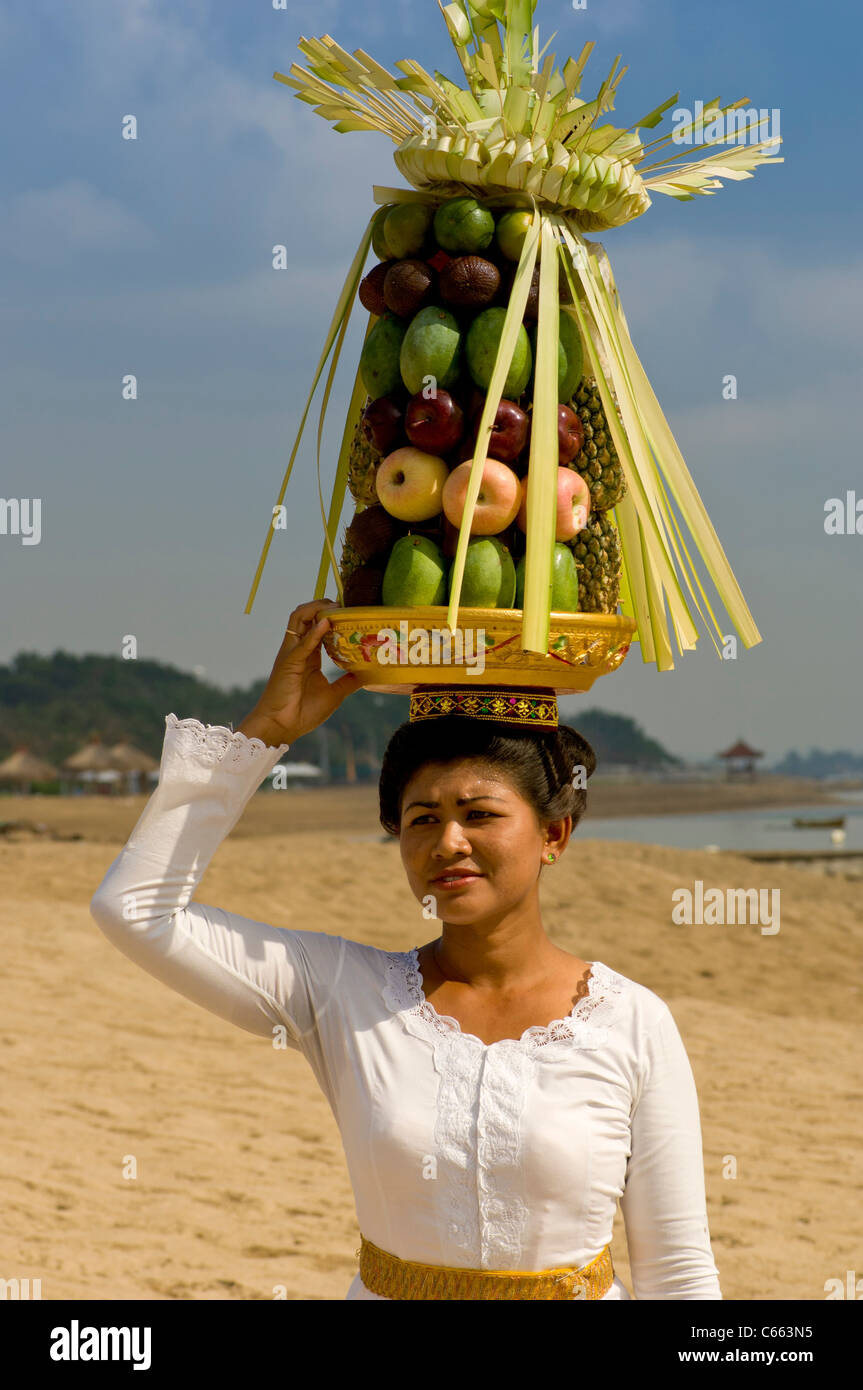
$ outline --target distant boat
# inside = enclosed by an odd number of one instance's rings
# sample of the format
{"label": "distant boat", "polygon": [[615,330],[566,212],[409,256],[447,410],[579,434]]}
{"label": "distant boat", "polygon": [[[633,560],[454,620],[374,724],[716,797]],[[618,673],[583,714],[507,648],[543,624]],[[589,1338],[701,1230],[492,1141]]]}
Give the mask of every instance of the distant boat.
{"label": "distant boat", "polygon": [[840,816],[829,818],[793,818],[792,824],[794,828],[820,829],[843,828],[845,824],[845,816]]}

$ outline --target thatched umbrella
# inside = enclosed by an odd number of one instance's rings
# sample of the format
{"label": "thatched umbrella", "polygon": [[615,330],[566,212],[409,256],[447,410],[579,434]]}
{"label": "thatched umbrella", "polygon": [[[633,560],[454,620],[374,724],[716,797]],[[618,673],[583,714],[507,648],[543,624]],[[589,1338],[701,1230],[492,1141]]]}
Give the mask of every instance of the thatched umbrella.
{"label": "thatched umbrella", "polygon": [[104,744],[97,735],[75,753],[65,760],[63,766],[78,776],[81,780],[102,783],[109,783],[119,778],[119,770],[110,749]]}
{"label": "thatched umbrella", "polygon": [[80,773],[87,772],[95,772],[114,771],[118,770],[109,748],[101,742],[97,735],[73,755],[66,759],[63,765],[72,771]]}
{"label": "thatched umbrella", "polygon": [[57,780],[60,774],[54,766],[30,753],[26,746],[22,746],[0,764],[0,780],[17,784],[28,791],[32,783],[53,781]]}
{"label": "thatched umbrella", "polygon": [[150,772],[157,771],[159,767],[159,762],[133,744],[124,741],[116,744],[109,751],[115,760],[114,765],[119,770],[130,772]]}
{"label": "thatched umbrella", "polygon": [[141,776],[159,772],[159,762],[133,744],[123,741],[113,746],[110,751],[115,761],[114,765],[125,774],[128,793],[139,791]]}

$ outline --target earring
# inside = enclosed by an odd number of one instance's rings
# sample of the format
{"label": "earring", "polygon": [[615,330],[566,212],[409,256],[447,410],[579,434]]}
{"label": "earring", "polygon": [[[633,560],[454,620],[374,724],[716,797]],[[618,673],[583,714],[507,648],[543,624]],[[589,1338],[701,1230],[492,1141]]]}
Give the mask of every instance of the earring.
{"label": "earring", "polygon": [[547,862],[551,863],[555,862],[555,858],[554,854],[550,853],[547,856]]}

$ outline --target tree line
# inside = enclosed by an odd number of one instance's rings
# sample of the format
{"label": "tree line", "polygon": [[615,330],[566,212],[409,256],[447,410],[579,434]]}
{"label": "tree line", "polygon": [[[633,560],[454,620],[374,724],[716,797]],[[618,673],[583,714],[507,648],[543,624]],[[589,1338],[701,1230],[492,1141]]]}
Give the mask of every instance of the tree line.
{"label": "tree line", "polygon": [[[0,760],[25,743],[34,754],[58,765],[96,734],[108,746],[125,739],[156,758],[160,755],[167,713],[235,728],[250,711],[264,689],[265,679],[224,689],[170,665],[152,660],[129,661],[113,656],[90,655],[78,656],[59,650],[48,656],[21,651],[7,666],[0,666]],[[353,782],[377,779],[384,748],[396,727],[408,718],[408,696],[361,691],[347,699],[324,726],[295,742],[285,759],[319,764],[328,780]],[[611,763],[648,767],[681,763],[630,718],[594,708],[568,714],[566,699],[561,700],[561,722],[574,723],[596,750],[599,766]]]}

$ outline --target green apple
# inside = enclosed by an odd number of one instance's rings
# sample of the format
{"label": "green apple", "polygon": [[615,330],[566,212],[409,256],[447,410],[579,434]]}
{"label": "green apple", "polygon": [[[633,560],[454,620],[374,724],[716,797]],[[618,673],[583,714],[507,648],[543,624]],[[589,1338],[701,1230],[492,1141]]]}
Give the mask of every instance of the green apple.
{"label": "green apple", "polygon": [[384,225],[388,214],[391,210],[391,204],[379,209],[373,221],[372,228],[372,247],[375,255],[382,261],[390,259],[392,254],[386,241]]}
{"label": "green apple", "polygon": [[483,251],[491,244],[495,230],[494,218],[489,210],[472,197],[460,197],[441,204],[434,217],[434,233],[439,246],[452,255],[475,254]]}
{"label": "green apple", "polygon": [[389,210],[384,222],[384,235],[390,256],[400,260],[416,256],[424,247],[427,235],[433,219],[433,208],[426,204],[410,202],[394,204]]}

